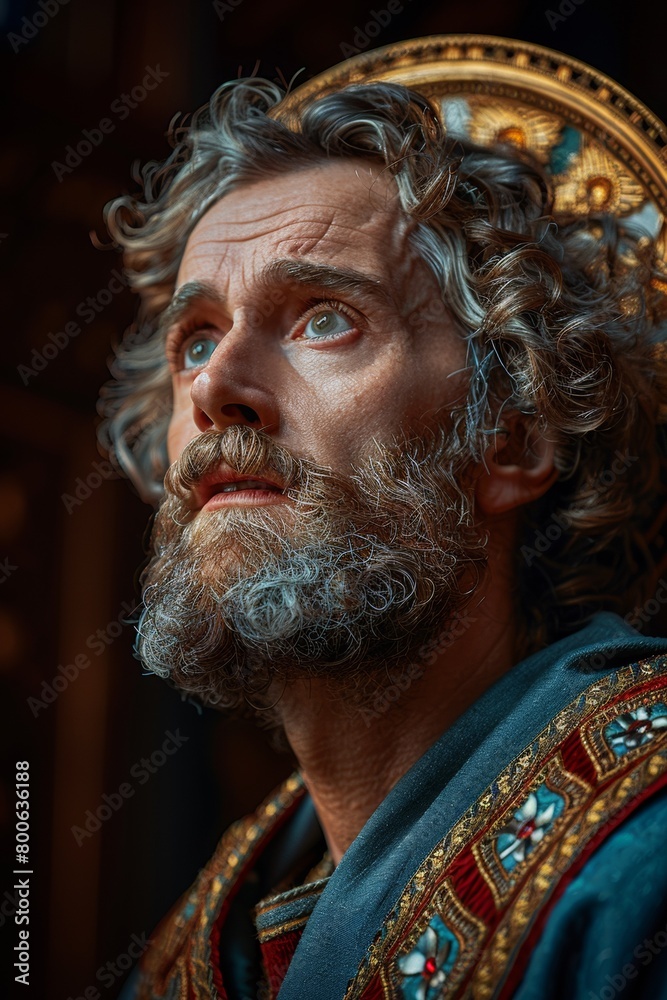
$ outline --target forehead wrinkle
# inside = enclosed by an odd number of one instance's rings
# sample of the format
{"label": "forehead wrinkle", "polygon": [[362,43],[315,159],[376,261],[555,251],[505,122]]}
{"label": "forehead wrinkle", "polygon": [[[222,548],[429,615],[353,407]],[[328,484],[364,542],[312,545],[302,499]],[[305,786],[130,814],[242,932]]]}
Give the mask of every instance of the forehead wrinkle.
{"label": "forehead wrinkle", "polygon": [[[227,258],[229,251],[228,241],[222,240],[207,239],[198,243],[188,245],[181,261],[179,272],[184,266],[187,271],[199,267],[204,271],[216,274]],[[215,260],[215,267],[212,268],[210,262],[213,256]]]}
{"label": "forehead wrinkle", "polygon": [[[363,225],[349,226],[335,223],[324,233],[310,236],[305,239],[297,240],[292,236],[285,236],[280,239],[278,245],[282,246],[290,253],[296,253],[304,242],[310,241],[311,247],[326,239],[328,244],[350,250],[351,238],[362,236],[371,244],[382,236],[379,242],[379,248],[385,250],[389,242],[399,245],[404,241],[405,234],[396,231],[397,227],[392,227],[386,237],[375,233],[372,227]],[[387,255],[383,253],[383,257]]]}
{"label": "forehead wrinkle", "polygon": [[[310,240],[324,239],[330,231],[337,229],[345,233],[357,234],[375,230],[385,219],[391,226],[392,230],[401,229],[399,205],[394,201],[391,205],[374,203],[369,190],[367,198],[362,199],[352,196],[353,206],[342,204],[332,206],[330,202],[292,200],[291,204],[285,206],[271,204],[269,212],[242,219],[224,217],[224,202],[236,193],[243,193],[241,188],[217,202],[200,221],[191,235],[188,250],[197,257],[197,249],[206,254],[206,247],[248,242],[275,234],[280,242],[288,238],[287,232],[296,228],[310,228],[317,232],[310,235]],[[223,214],[204,233],[199,229],[209,213],[215,210],[217,206],[223,206]],[[294,217],[296,213],[302,213],[310,209],[315,217]],[[271,227],[257,229],[258,224],[270,220]],[[241,211],[248,206],[248,198],[240,205]],[[315,247],[316,243],[309,243],[309,249]],[[219,226],[223,233],[216,232]],[[280,236],[281,229],[284,235]]]}
{"label": "forehead wrinkle", "polygon": [[283,225],[275,226],[268,230],[258,232],[240,233],[233,235],[226,233],[219,235],[214,232],[208,232],[196,233],[191,236],[184,257],[195,260],[209,256],[215,246],[222,258],[226,257],[229,247],[234,244],[246,244],[275,235],[278,247],[286,240],[297,240],[291,230],[311,231],[315,230],[318,235],[308,237],[320,241],[332,227],[331,211],[330,217],[316,220],[310,219],[294,219]]}
{"label": "forehead wrinkle", "polygon": [[[321,209],[329,213],[333,210],[330,201],[315,201],[311,202],[300,200],[296,203],[292,199],[289,204],[282,206],[273,202],[270,205],[266,215],[254,215],[244,218],[231,218],[222,216],[221,223],[232,226],[242,226],[275,219],[277,216],[287,214],[295,210],[300,209],[314,210]],[[224,206],[225,197],[216,204]],[[338,206],[343,210],[347,206]]]}
{"label": "forehead wrinkle", "polygon": [[[314,225],[310,224],[311,232],[296,237],[293,233],[286,233],[277,240],[276,246],[288,256],[298,256],[310,254],[322,244],[326,244],[326,248],[329,253],[332,248],[348,251],[358,244],[359,237],[363,238],[371,248],[380,251],[385,249],[389,243],[393,250],[403,242],[403,233],[398,232],[399,225],[390,225],[388,236],[385,230],[379,230],[377,218],[370,218],[350,224],[334,219],[322,231],[318,231]],[[386,259],[386,253],[379,253],[380,260]],[[298,223],[306,230],[307,226],[302,222]]]}
{"label": "forehead wrinkle", "polygon": [[[206,215],[200,221],[191,236],[195,243],[202,241],[213,243],[228,242],[244,242],[276,233],[283,229],[306,225],[322,227],[326,230],[333,227],[338,227],[357,231],[374,222],[378,212],[377,207],[368,205],[370,212],[354,222],[343,221],[348,216],[354,216],[354,210],[344,205],[332,206],[329,202],[313,203],[299,201],[282,208],[272,206],[270,211],[265,215],[254,215],[250,218],[238,219],[231,219],[224,216],[215,222],[223,231],[222,235],[217,236],[196,232],[201,228]],[[271,222],[270,227],[257,229],[258,223]],[[234,230],[243,230],[253,226],[253,231],[249,234]],[[305,217],[299,217],[295,213],[305,213]],[[336,216],[343,216],[343,220],[337,220]],[[289,217],[282,222],[284,215]]]}
{"label": "forehead wrinkle", "polygon": [[[345,205],[332,206],[330,202],[310,202],[301,200],[295,201],[284,207],[272,205],[269,212],[243,219],[223,217],[217,221],[224,231],[222,236],[204,236],[204,240],[211,243],[226,242],[242,242],[267,236],[280,230],[302,226],[322,227],[325,234],[329,229],[338,228],[352,232],[358,232],[377,225],[379,215],[384,215],[389,212],[390,208],[355,199],[355,208]],[[269,228],[256,228],[258,224],[270,220],[272,224]],[[253,231],[249,234],[242,232],[249,227],[253,227]],[[295,217],[295,213],[305,213],[306,217]],[[284,216],[292,216],[283,221]],[[223,197],[218,205],[225,201]]]}

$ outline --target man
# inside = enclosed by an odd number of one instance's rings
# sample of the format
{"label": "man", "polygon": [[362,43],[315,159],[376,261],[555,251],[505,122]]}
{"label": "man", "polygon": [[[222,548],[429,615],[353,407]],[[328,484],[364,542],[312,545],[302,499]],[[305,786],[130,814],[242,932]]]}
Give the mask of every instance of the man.
{"label": "man", "polygon": [[[120,198],[109,207],[108,222],[142,302],[139,331],[119,353],[105,401],[105,441],[147,496],[159,499],[136,648],[147,667],[221,709],[254,711],[287,738],[300,769],[252,815],[229,829],[209,865],[156,933],[131,990],[135,997],[393,998],[654,996],[667,996],[667,871],[663,851],[667,806],[667,641],[641,636],[634,627],[667,597],[654,562],[664,491],[666,360],[660,337],[665,314],[661,231],[665,184],[659,173],[642,189],[654,153],[634,135],[637,162],[604,152],[589,123],[575,133],[569,78],[581,66],[563,58],[557,73],[563,103],[543,111],[544,51],[501,40],[444,37],[373,52],[288,96],[261,78],[225,84],[198,115],[164,167],[147,172],[142,199]],[[523,105],[505,102],[508,65],[519,81]],[[155,415],[172,392],[167,426]],[[620,108],[619,88],[598,100]]]}

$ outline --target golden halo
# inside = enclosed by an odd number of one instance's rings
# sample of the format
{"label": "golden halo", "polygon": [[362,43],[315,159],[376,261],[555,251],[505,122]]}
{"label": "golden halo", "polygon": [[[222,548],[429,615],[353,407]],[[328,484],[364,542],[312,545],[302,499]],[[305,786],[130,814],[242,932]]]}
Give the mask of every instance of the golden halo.
{"label": "golden halo", "polygon": [[612,79],[584,63],[549,48],[507,38],[481,35],[438,35],[397,43],[357,55],[323,72],[288,94],[273,112],[288,124],[303,105],[348,85],[379,81],[403,84],[423,94],[441,112],[449,133],[485,145],[508,143],[530,150],[551,174],[555,193],[554,211],[561,217],[603,212],[623,217],[627,225],[658,240],[663,259],[667,258],[667,128],[648,108]]}

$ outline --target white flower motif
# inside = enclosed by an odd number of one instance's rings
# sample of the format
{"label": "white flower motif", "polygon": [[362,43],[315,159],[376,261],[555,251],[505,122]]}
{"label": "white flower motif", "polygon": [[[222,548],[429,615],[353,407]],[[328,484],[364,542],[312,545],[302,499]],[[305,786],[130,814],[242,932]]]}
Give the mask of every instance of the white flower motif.
{"label": "white flower motif", "polygon": [[[621,752],[635,749],[654,739],[657,731],[667,727],[667,714],[662,713],[651,717],[650,712],[650,707],[641,706],[635,710],[625,713],[617,717],[611,725],[613,727],[620,727],[620,730],[608,732],[608,738],[612,748]],[[664,709],[665,705],[657,705],[656,709]]]}
{"label": "white flower motif", "polygon": [[451,942],[447,940],[438,949],[438,936],[434,928],[429,925],[419,939],[414,950],[408,954],[398,959],[398,968],[405,977],[419,977],[420,981],[414,984],[415,989],[414,994],[415,1000],[426,1000],[428,990],[440,987],[445,983],[446,975],[442,967],[449,957]]}
{"label": "white flower motif", "polygon": [[538,813],[538,800],[535,794],[531,793],[523,804],[500,832],[499,838],[504,835],[512,839],[498,852],[501,863],[510,858],[516,863],[522,862],[525,858],[528,849],[535,846],[542,840],[554,817],[555,803],[551,802],[545,809]]}

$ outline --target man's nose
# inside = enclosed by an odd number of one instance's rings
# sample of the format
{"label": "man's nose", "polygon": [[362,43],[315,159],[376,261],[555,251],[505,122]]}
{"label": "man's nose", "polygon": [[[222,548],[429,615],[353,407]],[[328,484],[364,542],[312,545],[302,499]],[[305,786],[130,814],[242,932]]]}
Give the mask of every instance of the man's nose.
{"label": "man's nose", "polygon": [[220,341],[208,362],[194,380],[191,389],[194,421],[200,431],[211,429],[223,430],[232,424],[241,424],[275,433],[279,424],[278,408],[274,392],[266,385],[262,374],[266,366],[266,360],[261,357],[258,346],[248,334],[248,330],[243,331],[231,329]]}

